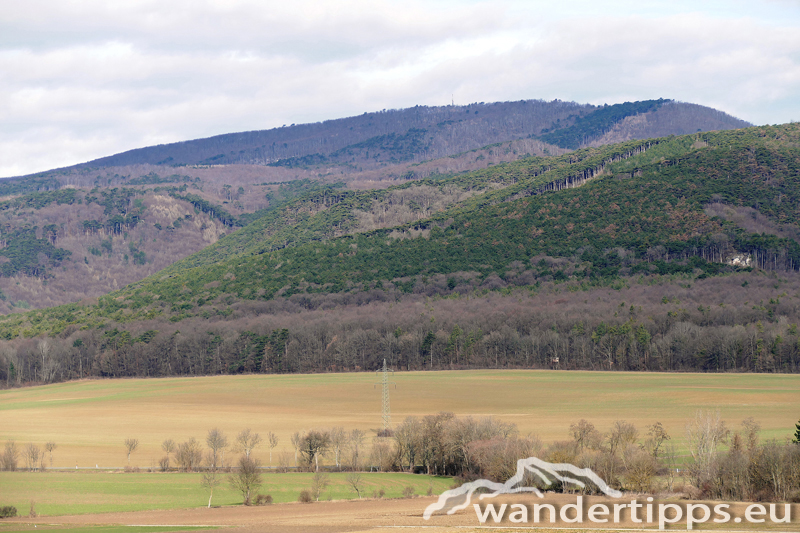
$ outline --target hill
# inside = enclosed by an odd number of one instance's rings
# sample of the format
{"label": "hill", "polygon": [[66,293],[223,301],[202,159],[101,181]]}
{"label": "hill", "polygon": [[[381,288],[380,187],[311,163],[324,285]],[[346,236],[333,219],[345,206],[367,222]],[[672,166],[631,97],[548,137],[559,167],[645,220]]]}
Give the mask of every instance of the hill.
{"label": "hill", "polygon": [[353,190],[326,186],[301,194],[200,252],[98,301],[8,316],[0,321],[6,381],[19,380],[49,380],[86,374],[112,376],[373,369],[383,357],[404,368],[543,367],[610,369],[798,371],[800,362],[797,332],[800,249],[796,206],[800,200],[800,125],[789,125],[687,135],[584,148],[559,156],[525,158],[469,173],[407,182],[377,190]]}
{"label": "hill", "polygon": [[490,144],[517,139],[538,138],[552,145],[573,150],[596,141],[611,133],[617,141],[676,134],[747,127],[748,123],[707,107],[660,99],[649,101],[600,106],[558,101],[524,100],[519,102],[477,103],[464,106],[417,107],[405,109],[366,113],[360,116],[260,131],[233,133],[195,140],[137,149],[91,161],[78,166],[96,168],[148,164],[173,166],[246,164],[284,166],[290,168],[326,165],[365,168],[401,162],[416,162],[439,158],[480,148]]}
{"label": "hill", "polygon": [[[304,240],[309,231],[331,237],[410,222],[437,213],[477,191],[453,185],[446,195],[430,185],[365,194],[359,192],[427,179],[437,180],[534,156],[560,156],[583,144],[652,136],[653,132],[673,134],[702,129],[724,129],[745,124],[715,110],[661,99],[599,107],[566,102],[527,101],[394,110],[320,123],[243,133],[140,149],[65,169],[0,181],[0,208],[5,218],[0,231],[0,314],[96,298],[158,272],[175,261],[211,246],[222,236],[256,221],[253,227],[204,254],[258,253]],[[241,244],[258,233],[266,238]],[[490,179],[480,187],[498,186]],[[307,218],[320,211],[327,211],[321,217]]]}

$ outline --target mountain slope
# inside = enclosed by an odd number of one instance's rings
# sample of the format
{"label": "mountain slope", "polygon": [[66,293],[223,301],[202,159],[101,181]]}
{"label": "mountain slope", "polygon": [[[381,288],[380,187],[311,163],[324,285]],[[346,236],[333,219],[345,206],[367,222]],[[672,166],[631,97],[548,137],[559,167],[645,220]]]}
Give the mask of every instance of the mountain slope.
{"label": "mountain slope", "polygon": [[[300,372],[371,368],[381,356],[406,368],[451,368],[515,366],[660,370],[721,370],[800,371],[800,273],[800,220],[800,124],[783,125],[637,141],[579,150],[557,157],[531,157],[467,174],[409,183],[377,191],[317,190],[301,195],[195,256],[99,300],[0,317],[0,378],[12,382],[61,379],[83,375],[116,376],[256,372]],[[415,202],[419,207],[391,215],[413,217],[405,223],[392,223],[390,209]],[[759,224],[740,218],[744,212]]]}
{"label": "mountain slope", "polygon": [[[745,127],[750,124],[708,108],[661,99],[608,106],[583,105],[572,102],[531,100],[515,102],[479,103],[461,106],[424,107],[366,113],[360,116],[258,131],[234,133],[207,138],[136,149],[84,163],[77,168],[97,168],[146,164],[162,166],[253,164],[258,165],[269,164],[293,168],[326,165],[366,168],[407,161],[413,162],[444,157],[504,141],[542,136],[542,140],[561,147],[574,149],[597,140],[600,136],[613,130],[622,119],[648,113],[647,127],[630,130],[627,137],[618,141],[672,134]],[[685,120],[676,130],[662,124],[662,117],[670,121],[677,112]],[[672,112],[653,113],[664,106]],[[577,128],[578,135],[568,133]]]}
{"label": "mountain slope", "polygon": [[[299,221],[282,220],[275,226],[281,231],[295,223],[295,242],[269,241],[266,219],[225,238],[215,247],[101,300],[98,306],[80,310],[80,315],[118,319],[160,315],[182,317],[201,312],[207,303],[225,306],[236,300],[266,300],[293,295],[368,291],[377,287],[401,293],[412,292],[424,277],[470,272],[479,284],[493,276],[507,277],[517,270],[538,276],[529,259],[543,255],[566,259],[560,277],[589,281],[630,272],[693,272],[696,267],[708,273],[719,272],[732,257],[748,253],[759,266],[795,270],[800,263],[798,243],[786,237],[752,235],[704,212],[705,205],[717,200],[733,205],[758,205],[760,213],[779,224],[798,225],[794,207],[800,200],[800,156],[797,145],[800,127],[790,125],[626,143],[597,149],[587,149],[558,158],[535,158],[429,184],[417,183],[384,191],[340,192],[340,218],[331,220],[331,208]],[[425,186],[444,191],[475,192],[455,199],[433,216],[396,226],[337,237],[329,227],[353,219],[354,210],[406,190]],[[315,201],[311,197],[298,199],[295,208],[303,212],[303,202]],[[309,226],[308,221],[321,214],[325,216]],[[237,243],[220,253],[228,243]]]}
{"label": "mountain slope", "polygon": [[519,161],[532,156],[560,156],[570,151],[541,140],[546,137],[572,147],[602,138],[620,140],[709,128],[722,129],[742,123],[714,110],[662,100],[598,107],[561,102],[528,101],[399,110],[259,132],[248,132],[136,150],[78,166],[0,182],[0,206],[6,221],[0,232],[0,313],[46,307],[98,296],[132,283],[216,242],[217,238],[254,221],[254,225],[191,260],[190,264],[238,254],[251,254],[425,219],[487,189],[507,187],[514,178],[491,172],[482,178],[446,180],[461,173]]}

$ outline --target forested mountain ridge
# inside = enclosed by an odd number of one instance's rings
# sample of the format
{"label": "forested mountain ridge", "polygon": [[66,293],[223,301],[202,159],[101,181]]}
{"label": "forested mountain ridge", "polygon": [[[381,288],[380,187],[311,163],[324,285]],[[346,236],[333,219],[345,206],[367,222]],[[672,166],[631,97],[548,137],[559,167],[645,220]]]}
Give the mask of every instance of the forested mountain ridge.
{"label": "forested mountain ridge", "polygon": [[[552,145],[572,149],[587,145],[608,134],[616,134],[616,142],[664,135],[747,127],[748,123],[707,107],[660,99],[648,101],[599,106],[571,102],[534,100],[433,107],[422,106],[364,114],[359,116],[257,131],[226,134],[207,138],[136,149],[90,161],[70,168],[99,168],[138,165],[149,165],[178,167],[190,165],[270,165],[296,168],[332,165],[353,171],[395,163],[436,159],[515,139],[538,138]],[[622,122],[638,117],[639,128],[624,128]]]}
{"label": "forested mountain ridge", "polygon": [[[192,258],[191,264],[208,257],[261,253],[305,242],[399,225],[428,217],[489,188],[504,188],[509,184],[494,178],[445,181],[448,177],[532,157],[559,156],[599,138],[621,140],[646,137],[653,131],[672,133],[733,127],[744,123],[711,109],[661,99],[595,107],[566,102],[527,101],[395,110],[313,124],[228,135],[136,150],[82,165],[21,178],[0,180],[0,209],[4,221],[0,233],[0,313],[46,307],[102,295],[154,273],[245,225],[248,229]],[[271,139],[271,157],[264,156],[265,139]],[[447,192],[433,182],[447,185]]]}
{"label": "forested mountain ridge", "polygon": [[[0,319],[0,356],[6,359],[5,378],[12,383],[9,364],[14,363],[16,380],[53,380],[85,373],[108,376],[371,369],[384,356],[405,368],[523,366],[585,368],[792,371],[800,370],[800,286],[797,206],[800,202],[800,124],[791,124],[645,140],[579,150],[557,157],[532,157],[465,174],[406,183],[376,191],[350,191],[330,186],[302,194],[248,226],[220,239],[214,247],[97,301],[11,315]],[[54,354],[37,359],[43,341]]]}

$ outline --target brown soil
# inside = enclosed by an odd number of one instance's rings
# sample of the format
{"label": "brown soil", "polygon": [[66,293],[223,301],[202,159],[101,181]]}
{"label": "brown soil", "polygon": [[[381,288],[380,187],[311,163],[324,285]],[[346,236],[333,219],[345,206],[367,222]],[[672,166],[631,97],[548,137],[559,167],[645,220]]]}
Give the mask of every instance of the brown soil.
{"label": "brown soil", "polygon": [[[8,524],[13,522],[42,525],[49,524],[62,526],[123,524],[128,525],[170,525],[234,527],[240,533],[315,533],[366,532],[375,533],[402,530],[424,530],[428,533],[457,533],[481,530],[475,511],[470,508],[451,516],[443,515],[434,516],[427,522],[422,517],[423,510],[437,499],[432,497],[410,499],[319,502],[311,504],[292,503],[257,507],[228,507],[68,516],[12,519],[4,522]],[[792,523],[776,525],[762,524],[695,525],[695,529],[722,531],[800,531],[800,504],[792,505]],[[549,503],[558,506],[575,502],[575,496],[547,494],[544,500],[528,495],[509,495],[481,502],[520,504],[530,507],[535,503]],[[577,524],[544,525],[536,531],[586,531],[655,530],[657,525],[649,527],[634,523],[629,518],[607,530],[600,525],[584,530],[579,529]],[[635,498],[627,496],[620,500],[589,497],[584,500],[585,507],[598,503],[626,503]],[[731,504],[729,511],[732,516],[744,516],[745,503]],[[516,525],[504,520],[501,524],[486,523],[484,527],[494,525],[508,531]],[[686,523],[678,523],[668,528],[674,530],[686,530]],[[534,528],[532,523],[519,530]],[[712,506],[721,502],[706,502]]]}

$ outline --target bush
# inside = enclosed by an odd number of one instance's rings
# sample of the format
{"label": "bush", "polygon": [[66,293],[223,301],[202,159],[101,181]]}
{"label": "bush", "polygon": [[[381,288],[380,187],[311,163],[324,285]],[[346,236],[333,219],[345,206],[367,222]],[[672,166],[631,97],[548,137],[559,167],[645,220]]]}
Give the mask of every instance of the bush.
{"label": "bush", "polygon": [[163,471],[168,471],[170,466],[170,461],[169,456],[165,456],[159,460],[159,466],[162,472]]}
{"label": "bush", "polygon": [[313,501],[312,494],[311,496],[311,491],[307,489],[302,489],[299,494],[298,501],[301,503],[312,503]]}
{"label": "bush", "polygon": [[402,493],[404,498],[411,498],[413,497],[415,492],[414,487],[410,486],[408,486],[403,489]]}
{"label": "bush", "polygon": [[0,507],[0,518],[4,518],[13,517],[17,516],[17,510],[15,507],[11,506],[3,506],[5,507]]}
{"label": "bush", "polygon": [[271,504],[273,503],[273,499],[271,495],[266,495],[258,494],[255,499],[255,505],[264,505]]}

